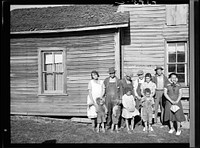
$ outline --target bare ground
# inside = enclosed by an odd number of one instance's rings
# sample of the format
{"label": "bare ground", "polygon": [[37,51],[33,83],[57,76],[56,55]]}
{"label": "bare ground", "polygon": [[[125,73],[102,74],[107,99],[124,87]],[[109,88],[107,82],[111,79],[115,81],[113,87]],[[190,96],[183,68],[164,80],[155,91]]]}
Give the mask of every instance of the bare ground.
{"label": "bare ground", "polygon": [[146,133],[142,131],[143,127],[141,126],[136,126],[132,134],[128,134],[125,129],[121,129],[119,133],[111,133],[110,130],[107,130],[106,133],[97,133],[92,131],[91,124],[86,124],[73,122],[69,119],[59,119],[42,117],[26,116],[11,116],[11,144],[19,144],[50,143],[189,143],[189,129],[182,128],[182,132],[180,136],[176,136],[175,133],[171,134],[168,133],[168,127],[159,128],[161,126],[153,126],[154,131]]}

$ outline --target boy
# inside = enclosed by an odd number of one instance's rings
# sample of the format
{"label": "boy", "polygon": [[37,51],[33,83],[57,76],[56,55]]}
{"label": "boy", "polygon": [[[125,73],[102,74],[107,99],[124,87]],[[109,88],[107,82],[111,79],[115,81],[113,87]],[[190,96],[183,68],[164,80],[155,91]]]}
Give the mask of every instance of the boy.
{"label": "boy", "polygon": [[96,113],[97,111],[97,133],[101,132],[100,131],[100,124],[102,127],[102,132],[105,133],[105,128],[104,124],[106,121],[107,113],[108,111],[106,106],[103,100],[103,99],[98,97],[96,100],[97,106]]}
{"label": "boy", "polygon": [[117,133],[119,133],[118,126],[120,116],[121,112],[120,101],[117,101],[113,108],[112,113],[112,121],[111,132],[115,131],[114,130],[115,127]]}
{"label": "boy", "polygon": [[153,131],[152,124],[153,113],[154,107],[154,100],[152,96],[151,95],[151,90],[148,88],[147,87],[144,91],[144,97],[141,99],[142,103],[142,107],[141,111],[142,119],[144,122],[145,126],[143,130],[143,131],[147,131],[149,129],[151,131]]}

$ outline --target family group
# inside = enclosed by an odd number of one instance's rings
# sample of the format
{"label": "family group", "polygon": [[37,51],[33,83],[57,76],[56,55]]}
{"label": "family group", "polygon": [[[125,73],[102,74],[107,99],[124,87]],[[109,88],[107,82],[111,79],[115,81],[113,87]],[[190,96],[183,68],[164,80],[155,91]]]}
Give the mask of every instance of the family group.
{"label": "family group", "polygon": [[[152,124],[152,120],[154,124],[158,124],[158,111],[160,106],[161,113],[160,118],[161,126],[169,125],[169,133],[172,133],[176,131],[176,135],[180,135],[181,133],[180,125],[185,119],[181,102],[182,92],[181,86],[178,82],[178,75],[175,73],[171,73],[168,78],[163,74],[163,67],[157,66],[155,70],[155,75],[153,76],[149,73],[144,74],[142,70],[137,71],[137,79],[133,81],[133,72],[126,72],[124,78],[120,79],[115,75],[116,71],[113,67],[109,68],[108,72],[109,76],[104,81],[99,79],[99,73],[95,70],[91,72],[91,79],[89,82],[88,87],[89,93],[87,99],[87,116],[91,119],[92,123],[92,127],[94,131],[100,132],[100,128],[103,133],[107,129],[112,129],[109,131],[114,132],[115,130],[118,134],[120,128],[126,127],[128,133],[131,134],[135,127],[135,117],[139,116],[141,120],[136,124],[144,126],[143,131],[145,132],[149,131],[153,131]],[[174,122],[177,126],[177,129],[175,129]]]}

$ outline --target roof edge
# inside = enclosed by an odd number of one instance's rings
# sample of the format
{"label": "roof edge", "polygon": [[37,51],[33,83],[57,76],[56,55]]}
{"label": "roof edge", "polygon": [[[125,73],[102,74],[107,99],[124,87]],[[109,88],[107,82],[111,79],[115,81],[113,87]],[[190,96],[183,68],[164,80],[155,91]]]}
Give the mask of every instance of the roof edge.
{"label": "roof edge", "polygon": [[95,30],[104,29],[119,28],[128,27],[128,23],[125,23],[121,24],[110,25],[98,26],[89,27],[81,28],[73,28],[69,29],[55,30],[49,30],[33,31],[29,31],[15,32],[11,32],[11,34],[35,34],[50,33],[58,33],[71,32],[84,31]]}

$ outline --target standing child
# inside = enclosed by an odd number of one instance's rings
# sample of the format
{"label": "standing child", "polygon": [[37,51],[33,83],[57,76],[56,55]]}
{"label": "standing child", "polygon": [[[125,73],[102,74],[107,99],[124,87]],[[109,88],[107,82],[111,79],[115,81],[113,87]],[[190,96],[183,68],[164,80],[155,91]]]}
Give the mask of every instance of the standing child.
{"label": "standing child", "polygon": [[114,130],[115,127],[117,133],[119,133],[118,127],[119,121],[120,116],[121,112],[120,102],[118,101],[117,101],[113,108],[112,113],[112,121],[111,132],[115,131]]}
{"label": "standing child", "polygon": [[167,100],[166,101],[165,106],[164,121],[169,121],[170,123],[170,128],[169,133],[172,134],[175,130],[173,124],[175,121],[177,124],[177,128],[176,135],[180,135],[181,134],[181,130],[180,128],[181,122],[185,121],[186,120],[183,112],[183,109],[181,101],[182,93],[181,85],[178,82],[178,78],[176,73],[171,73],[169,76],[169,81],[170,83],[165,86],[164,89],[164,94]]}
{"label": "standing child", "polygon": [[145,126],[143,130],[144,131],[148,131],[146,130],[153,131],[152,124],[153,113],[154,107],[154,100],[152,96],[151,95],[151,90],[148,88],[147,87],[144,91],[144,97],[141,99],[142,103],[142,107],[141,111],[142,119],[144,122]]}
{"label": "standing child", "polygon": [[105,133],[105,128],[104,124],[106,121],[107,113],[108,111],[106,107],[103,99],[99,97],[96,99],[97,105],[97,111],[96,109],[97,115],[97,131],[99,134],[100,130],[100,125],[102,128],[102,132]]}
{"label": "standing child", "polygon": [[122,117],[125,118],[126,122],[126,125],[127,131],[130,135],[131,134],[129,124],[129,120],[131,120],[131,130],[133,130],[134,126],[134,117],[137,115],[139,115],[139,111],[136,109],[136,105],[135,100],[133,96],[134,95],[131,95],[132,90],[129,88],[126,89],[126,94],[123,95],[122,100],[123,109],[122,110]]}

